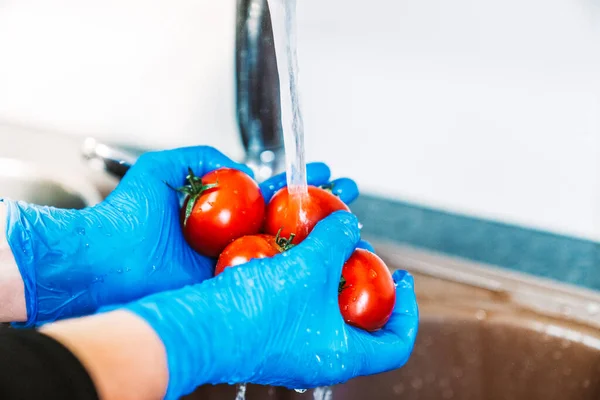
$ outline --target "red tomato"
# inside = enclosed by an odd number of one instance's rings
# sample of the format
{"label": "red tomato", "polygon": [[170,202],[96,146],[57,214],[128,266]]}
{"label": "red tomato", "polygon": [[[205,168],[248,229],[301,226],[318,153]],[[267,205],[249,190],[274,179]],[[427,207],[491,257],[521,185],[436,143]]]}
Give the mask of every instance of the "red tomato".
{"label": "red tomato", "polygon": [[273,197],[267,206],[264,231],[269,234],[274,235],[281,229],[281,235],[286,238],[295,233],[294,243],[299,243],[307,237],[310,232],[318,222],[332,213],[341,210],[350,211],[347,205],[336,196],[329,191],[315,186],[308,186],[308,193],[299,198],[294,197],[289,194],[287,187],[280,189]]}
{"label": "red tomato", "polygon": [[262,234],[241,237],[235,240],[226,247],[220,255],[215,270],[215,276],[221,273],[226,268],[246,263],[253,259],[269,258],[286,250],[291,247],[289,240],[276,236]]}
{"label": "red tomato", "polygon": [[346,323],[371,332],[381,329],[387,322],[391,316],[396,300],[396,294],[395,285],[391,273],[383,261],[375,254],[363,249],[356,249],[343,267],[338,300],[341,313]]}
{"label": "red tomato", "polygon": [[221,168],[208,173],[201,178],[195,177],[191,169],[188,178],[189,184],[178,190],[188,194],[181,212],[184,236],[189,245],[200,254],[211,257],[217,257],[226,246],[237,238],[258,233],[264,221],[265,207],[264,199],[257,183],[247,174],[238,170],[230,168]]}

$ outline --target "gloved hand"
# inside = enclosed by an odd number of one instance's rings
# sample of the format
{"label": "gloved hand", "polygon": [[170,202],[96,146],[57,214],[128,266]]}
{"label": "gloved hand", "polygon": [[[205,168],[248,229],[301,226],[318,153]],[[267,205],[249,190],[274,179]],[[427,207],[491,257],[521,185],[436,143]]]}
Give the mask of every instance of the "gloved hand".
{"label": "gloved hand", "polygon": [[166,398],[173,399],[189,393],[201,384],[238,383],[244,382],[293,388],[308,388],[339,383],[360,375],[367,375],[398,368],[406,362],[413,348],[418,326],[418,312],[412,278],[405,270],[393,273],[396,284],[396,305],[391,318],[381,331],[371,333],[349,326],[343,321],[338,304],[338,287],[343,265],[360,241],[356,217],[346,212],[336,212],[320,222],[303,242],[286,252],[269,259],[255,260],[237,267],[229,268],[213,279],[178,290],[152,295],[124,307],[147,321],[159,335],[166,349],[170,379]]}
{"label": "gloved hand", "polygon": [[[94,312],[101,306],[126,302],[160,291],[182,287],[212,277],[215,261],[199,255],[188,246],[182,235],[179,218],[180,196],[166,185],[180,186],[184,183],[188,166],[199,176],[219,167],[227,166],[251,173],[246,166],[235,163],[212,147],[192,147],[173,150],[143,154],[109,197],[99,205],[82,210],[64,210],[5,200],[7,207],[7,238],[24,281],[28,320],[16,326],[33,326],[63,318],[84,315]],[[327,183],[330,176],[329,168],[320,162],[307,166],[307,178],[310,184],[319,185]],[[334,189],[344,202],[350,202],[358,196],[356,184],[348,179],[334,180]],[[277,190],[286,185],[285,174],[270,179],[260,186],[267,202]]]}

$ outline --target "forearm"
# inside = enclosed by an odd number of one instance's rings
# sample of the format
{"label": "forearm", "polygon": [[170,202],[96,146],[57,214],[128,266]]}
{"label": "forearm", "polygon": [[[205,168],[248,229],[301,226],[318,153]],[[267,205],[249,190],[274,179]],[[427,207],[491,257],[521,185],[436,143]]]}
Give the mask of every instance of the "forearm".
{"label": "forearm", "polygon": [[101,399],[117,399],[121,400],[138,399],[161,399],[165,396],[168,380],[167,359],[164,346],[154,330],[141,318],[126,311],[115,311],[83,318],[67,320],[47,325],[41,329],[41,332],[57,340],[70,350],[80,361],[88,372]]}
{"label": "forearm", "polygon": [[6,235],[6,207],[4,203],[0,201],[0,322],[21,322],[27,319],[23,280],[16,263],[15,258],[8,243]]}

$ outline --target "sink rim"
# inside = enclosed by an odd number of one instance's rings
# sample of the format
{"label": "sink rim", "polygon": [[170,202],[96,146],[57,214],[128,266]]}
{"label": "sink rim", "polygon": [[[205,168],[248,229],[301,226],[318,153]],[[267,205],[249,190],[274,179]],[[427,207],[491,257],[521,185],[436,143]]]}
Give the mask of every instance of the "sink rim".
{"label": "sink rim", "polygon": [[[3,176],[30,182],[48,182],[61,188],[67,192],[80,198],[88,206],[96,205],[102,201],[102,197],[96,187],[91,183],[86,180],[84,174],[70,172],[65,169],[58,168],[48,163],[43,163],[31,161],[14,157],[6,157],[0,156],[0,176]],[[11,199],[14,200],[24,200],[22,199]]]}
{"label": "sink rim", "polygon": [[[546,317],[556,320],[572,322],[600,329],[600,292],[573,285],[562,283],[469,260],[417,248],[375,238],[365,238],[373,244],[377,253],[386,263],[391,270],[404,269],[415,274],[460,286],[464,289],[460,298],[444,290],[433,293],[425,293],[419,289],[418,282],[415,286],[420,309],[428,304],[445,304],[464,309],[475,308],[474,299],[480,305],[497,306],[508,312],[516,310],[525,310],[533,313],[539,317]],[[468,293],[468,288],[480,290],[484,293],[479,299],[473,294]]]}

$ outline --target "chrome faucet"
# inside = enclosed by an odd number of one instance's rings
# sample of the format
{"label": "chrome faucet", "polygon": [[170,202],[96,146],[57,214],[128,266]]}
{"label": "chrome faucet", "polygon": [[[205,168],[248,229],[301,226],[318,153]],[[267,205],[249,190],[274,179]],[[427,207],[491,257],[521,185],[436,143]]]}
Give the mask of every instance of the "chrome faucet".
{"label": "chrome faucet", "polygon": [[245,163],[252,168],[258,181],[262,181],[277,173],[282,172],[285,168],[284,142],[282,134],[279,81],[270,14],[267,0],[237,0],[235,56],[236,78],[236,101],[238,125],[246,153]]}
{"label": "chrome faucet", "polygon": [[[244,162],[253,170],[257,181],[261,182],[276,174],[285,170],[284,140],[282,135],[279,81],[271,21],[267,0],[237,0],[235,56],[236,78],[236,104],[238,125],[246,155]],[[135,161],[136,157],[126,152],[103,143],[98,142],[91,137],[84,142],[83,156],[112,175],[121,179]]]}

